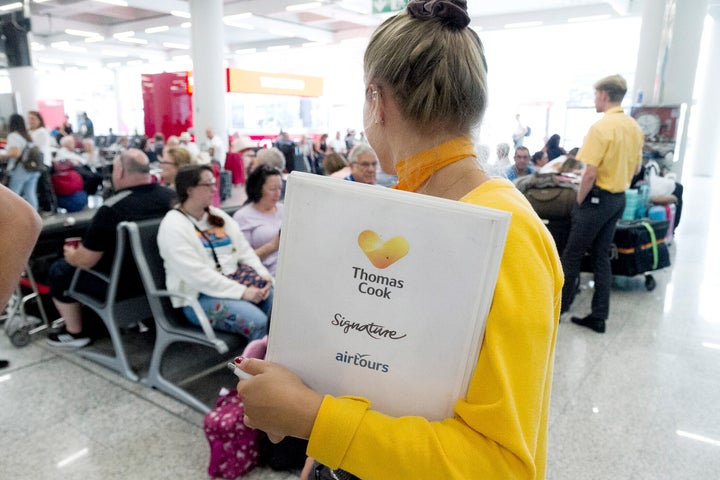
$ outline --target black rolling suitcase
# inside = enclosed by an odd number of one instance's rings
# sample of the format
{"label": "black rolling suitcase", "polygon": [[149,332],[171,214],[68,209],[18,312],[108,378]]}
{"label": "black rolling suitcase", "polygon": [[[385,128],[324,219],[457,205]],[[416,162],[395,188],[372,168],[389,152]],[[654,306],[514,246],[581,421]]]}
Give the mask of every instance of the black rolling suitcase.
{"label": "black rolling suitcase", "polygon": [[[650,273],[657,270],[670,266],[670,260],[668,247],[665,243],[665,237],[670,223],[666,220],[653,220],[644,218],[637,220],[622,220],[618,221],[610,254],[612,274],[616,276],[631,277],[644,274],[645,278],[645,286],[648,291],[652,291],[656,286],[656,281]],[[592,259],[588,253],[583,259],[581,271],[592,272]]]}
{"label": "black rolling suitcase", "polygon": [[670,266],[670,260],[668,248],[664,241],[670,223],[666,220],[652,220],[645,218],[638,220],[619,220],[616,230],[613,245],[612,271],[614,275],[633,276],[653,271]]}

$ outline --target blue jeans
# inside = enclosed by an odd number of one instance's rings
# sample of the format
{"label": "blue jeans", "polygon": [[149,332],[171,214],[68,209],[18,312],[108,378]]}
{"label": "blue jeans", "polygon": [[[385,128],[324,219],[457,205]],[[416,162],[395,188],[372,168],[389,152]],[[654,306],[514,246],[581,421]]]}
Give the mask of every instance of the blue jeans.
{"label": "blue jeans", "polygon": [[[268,298],[257,305],[244,300],[212,297],[201,293],[198,298],[200,305],[206,314],[213,328],[217,330],[236,333],[247,337],[249,341],[259,339],[267,335],[269,314],[271,309],[273,297],[273,290],[271,289]],[[182,310],[190,322],[199,326],[199,322],[191,307],[187,306]]]}
{"label": "blue jeans", "polygon": [[10,173],[9,187],[12,191],[21,196],[35,209],[37,210],[38,206],[37,191],[37,186],[41,173],[42,172],[27,172],[22,165],[18,165]]}

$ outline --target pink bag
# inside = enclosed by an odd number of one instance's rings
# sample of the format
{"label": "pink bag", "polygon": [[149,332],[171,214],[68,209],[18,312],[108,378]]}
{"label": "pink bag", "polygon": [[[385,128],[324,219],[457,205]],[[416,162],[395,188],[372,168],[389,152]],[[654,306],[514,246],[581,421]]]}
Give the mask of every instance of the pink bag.
{"label": "pink bag", "polygon": [[258,431],[248,427],[243,423],[244,409],[237,396],[237,391],[233,390],[228,393],[220,396],[217,401],[216,407],[207,414],[204,419],[204,430],[210,446],[210,459],[208,472],[211,477],[232,480],[244,475],[257,465],[259,456]]}

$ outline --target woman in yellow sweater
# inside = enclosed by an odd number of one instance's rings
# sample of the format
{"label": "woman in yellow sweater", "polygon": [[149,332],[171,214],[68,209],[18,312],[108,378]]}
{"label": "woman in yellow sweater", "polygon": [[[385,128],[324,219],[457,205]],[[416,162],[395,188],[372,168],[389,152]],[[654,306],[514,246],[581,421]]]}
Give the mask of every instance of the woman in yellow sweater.
{"label": "woman in yellow sweater", "polygon": [[[512,218],[481,350],[466,397],[457,400],[453,417],[433,423],[421,417],[392,417],[371,409],[368,401],[361,398],[323,396],[305,386],[298,377],[276,364],[244,358],[238,365],[255,377],[238,383],[238,391],[245,405],[245,424],[264,430],[274,441],[288,435],[309,439],[307,454],[326,466],[321,478],[346,478],[346,471],[362,479],[541,479],[545,476],[548,420],[553,361],[563,275],[553,240],[524,197],[507,180],[489,177],[478,164],[469,132],[480,122],[487,100],[486,66],[481,41],[470,27],[465,0],[410,0],[407,10],[384,22],[373,34],[364,57],[365,85],[364,125],[368,140],[377,153],[384,172],[397,172],[399,189],[510,211]],[[431,352],[417,362],[432,362]],[[448,248],[452,248],[452,235],[448,236]]]}

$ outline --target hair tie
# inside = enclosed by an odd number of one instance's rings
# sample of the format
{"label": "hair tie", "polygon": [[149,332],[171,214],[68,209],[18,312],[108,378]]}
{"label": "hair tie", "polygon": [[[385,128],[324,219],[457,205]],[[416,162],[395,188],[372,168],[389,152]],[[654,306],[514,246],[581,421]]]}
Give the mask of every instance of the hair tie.
{"label": "hair tie", "polygon": [[468,26],[471,19],[467,12],[467,0],[410,0],[407,5],[407,11],[413,17],[419,20],[429,20],[435,18],[440,19],[444,25],[451,26],[458,29],[462,29]]}

